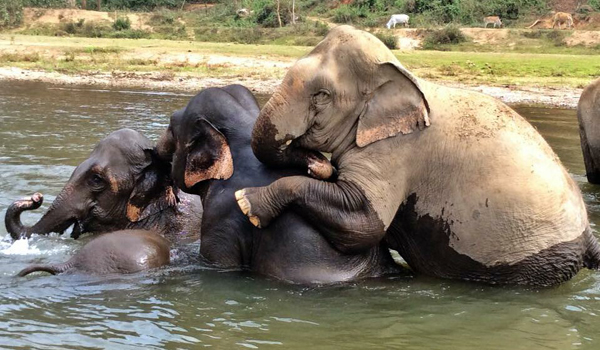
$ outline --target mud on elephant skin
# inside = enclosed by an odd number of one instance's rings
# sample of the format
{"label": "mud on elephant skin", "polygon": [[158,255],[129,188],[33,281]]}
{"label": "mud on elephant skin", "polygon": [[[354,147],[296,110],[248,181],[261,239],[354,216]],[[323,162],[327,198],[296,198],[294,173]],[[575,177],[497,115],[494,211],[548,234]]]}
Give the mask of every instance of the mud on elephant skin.
{"label": "mud on elephant skin", "polygon": [[197,237],[201,218],[201,205],[199,197],[179,192],[170,177],[170,164],[160,160],[151,141],[138,132],[130,129],[121,129],[112,133],[98,143],[88,158],[75,169],[70,178],[47,211],[37,223],[30,227],[25,226],[21,223],[20,216],[23,211],[37,209],[42,204],[43,196],[37,193],[30,197],[16,201],[8,208],[5,217],[5,226],[13,239],[30,237],[32,233],[45,234],[52,232],[62,233],[73,224],[72,238],[76,238],[84,232],[102,233],[125,229],[153,229],[173,240],[191,240]]}
{"label": "mud on elephant skin", "polygon": [[586,87],[583,92],[579,101],[578,108],[578,118],[581,144],[588,182],[595,184],[600,184],[600,78],[599,78]]}
{"label": "mud on elephant skin", "polygon": [[[201,255],[209,264],[223,268],[248,270],[289,282],[306,284],[343,282],[365,277],[373,277],[399,270],[385,247],[377,246],[356,254],[344,254],[336,250],[309,221],[292,212],[285,212],[266,229],[256,229],[237,208],[234,192],[241,188],[251,186],[264,186],[281,177],[302,174],[294,169],[269,169],[256,159],[250,146],[252,127],[259,113],[258,105],[249,90],[237,84],[225,87],[205,89],[192,99],[184,110],[174,114],[168,127],[157,146],[160,155],[173,163],[172,175],[179,187],[188,192],[200,194],[204,207],[201,234]],[[327,168],[328,162],[322,162],[323,168]]]}
{"label": "mud on elephant skin", "polygon": [[399,253],[415,271],[435,276],[500,284],[553,285],[570,279],[583,267],[596,268],[600,260],[599,244],[591,232],[584,203],[580,191],[548,144],[532,126],[505,104],[482,94],[440,86],[418,78],[401,65],[393,53],[371,34],[348,26],[337,26],[310,53],[296,62],[261,112],[253,129],[252,147],[259,160],[275,167],[295,166],[306,172],[308,167],[293,160],[307,152],[330,152],[339,176],[333,183],[297,176],[282,178],[265,187],[246,188],[236,193],[240,208],[253,222],[265,227],[287,208],[292,208],[316,225],[336,248],[347,253],[362,252],[385,242]]}
{"label": "mud on elephant skin", "polygon": [[169,241],[156,232],[141,230],[124,230],[99,235],[86,244],[72,257],[66,263],[54,264],[34,264],[20,271],[17,275],[22,277],[34,272],[46,272],[54,275],[68,272],[100,275],[133,273],[163,266],[169,264],[170,258]]}

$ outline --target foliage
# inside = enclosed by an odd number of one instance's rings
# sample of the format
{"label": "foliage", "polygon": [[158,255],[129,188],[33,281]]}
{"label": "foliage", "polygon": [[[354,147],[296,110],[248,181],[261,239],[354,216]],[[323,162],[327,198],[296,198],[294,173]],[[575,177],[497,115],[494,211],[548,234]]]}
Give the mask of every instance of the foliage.
{"label": "foliage", "polygon": [[468,41],[467,40],[466,36],[461,32],[460,28],[456,25],[451,24],[441,29],[433,30],[429,30],[425,36],[422,47],[425,49],[439,49],[441,45],[453,44],[457,44]]}
{"label": "foliage", "polygon": [[22,5],[21,0],[0,0],[0,28],[5,28],[16,27],[22,23],[23,16]]}
{"label": "foliage", "polygon": [[[119,10],[126,9],[139,11],[150,10],[161,7],[172,8],[180,8],[184,0],[102,0],[102,10]],[[30,7],[55,8],[66,8],[66,0],[23,0],[24,5]],[[96,7],[96,0],[87,0],[87,7],[95,9]],[[78,6],[81,6],[81,0],[77,1]]]}
{"label": "foliage", "polygon": [[124,17],[118,17],[113,24],[113,28],[118,31],[127,30],[131,29],[131,23],[128,17],[126,16]]}
{"label": "foliage", "polygon": [[599,11],[600,11],[600,0],[588,0],[588,5],[592,7],[594,10]]}
{"label": "foliage", "polygon": [[380,40],[390,49],[396,49],[397,47],[397,41],[395,36],[391,34],[383,33],[376,33],[375,36]]}

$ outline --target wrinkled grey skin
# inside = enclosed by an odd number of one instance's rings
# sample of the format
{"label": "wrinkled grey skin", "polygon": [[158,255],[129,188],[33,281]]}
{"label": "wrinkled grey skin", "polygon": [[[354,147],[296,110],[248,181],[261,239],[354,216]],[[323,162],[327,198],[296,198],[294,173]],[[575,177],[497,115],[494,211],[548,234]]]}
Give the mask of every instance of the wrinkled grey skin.
{"label": "wrinkled grey skin", "polygon": [[[327,37],[289,70],[282,83],[262,110],[253,130],[252,148],[260,161],[275,167],[297,167],[316,178],[292,176],[280,179],[265,187],[246,188],[235,193],[239,206],[255,225],[265,228],[288,207],[311,221],[337,249],[350,254],[364,251],[385,242],[399,253],[415,271],[435,276],[499,284],[553,285],[568,280],[583,267],[597,268],[600,262],[600,250],[596,238],[592,235],[581,193],[550,147],[534,128],[508,106],[486,95],[436,85],[417,78],[400,64],[395,56],[374,35],[346,26],[340,26],[331,30]],[[330,165],[318,156],[318,152],[332,153],[331,163],[338,169],[338,176],[327,181]]]}
{"label": "wrinkled grey skin", "polygon": [[117,273],[123,274],[132,273],[168,265],[170,260],[169,241],[156,232],[141,230],[126,230],[102,234],[83,246],[78,252],[65,263],[57,264],[36,264],[28,267],[19,272],[18,276],[22,277],[34,272],[43,271],[54,275],[68,272],[101,275]]}
{"label": "wrinkled grey skin", "polygon": [[169,164],[161,161],[156,155],[152,142],[138,132],[130,129],[122,129],[112,133],[98,143],[88,158],[76,168],[70,178],[47,211],[37,223],[30,227],[24,226],[20,220],[20,215],[23,211],[37,209],[42,204],[43,196],[38,193],[30,197],[16,201],[8,208],[5,218],[6,227],[13,239],[28,237],[33,233],[46,234],[53,232],[63,233],[70,225],[74,225],[71,235],[74,239],[84,232],[102,233],[125,229],[149,229],[157,231],[172,240],[195,240],[199,235],[198,229],[201,218],[201,203],[198,197],[181,193],[172,183]]}
{"label": "wrinkled grey skin", "polygon": [[292,212],[285,212],[266,229],[258,229],[251,225],[237,208],[234,192],[242,187],[266,185],[282,177],[301,174],[298,170],[269,169],[257,160],[250,147],[251,131],[259,111],[256,101],[250,91],[239,85],[232,85],[222,88],[210,88],[202,91],[190,101],[186,109],[174,114],[168,128],[157,145],[160,156],[173,161],[172,176],[183,191],[201,196],[204,207],[201,234],[201,256],[206,262],[219,268],[236,269],[245,269],[292,283],[313,284],[343,282],[368,277],[374,277],[399,270],[385,247],[379,246],[354,254],[345,254],[338,251],[326,241],[316,225]]}
{"label": "wrinkled grey skin", "polygon": [[588,181],[593,184],[600,184],[600,79],[598,79],[584,89],[578,104],[578,116],[580,137],[587,177]]}

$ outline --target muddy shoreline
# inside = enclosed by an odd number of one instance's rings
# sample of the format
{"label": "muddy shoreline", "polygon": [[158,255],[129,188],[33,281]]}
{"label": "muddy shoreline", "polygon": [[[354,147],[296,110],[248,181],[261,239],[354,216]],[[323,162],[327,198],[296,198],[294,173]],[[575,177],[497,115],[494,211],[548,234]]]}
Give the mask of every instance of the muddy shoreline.
{"label": "muddy shoreline", "polygon": [[[238,83],[246,86],[255,93],[266,94],[271,94],[280,83],[281,79],[271,79],[261,80],[249,78],[220,78],[181,76],[177,75],[172,76],[159,72],[136,73],[128,72],[88,72],[84,74],[70,75],[57,72],[49,72],[9,67],[0,67],[0,80],[25,81],[35,81],[61,85],[80,85],[108,87],[142,88],[146,89],[194,92],[207,87]],[[564,88],[546,88],[527,86],[502,86],[468,85],[443,81],[438,84],[461,88],[488,94],[508,104],[519,104],[538,105],[567,108],[576,108],[582,89]]]}

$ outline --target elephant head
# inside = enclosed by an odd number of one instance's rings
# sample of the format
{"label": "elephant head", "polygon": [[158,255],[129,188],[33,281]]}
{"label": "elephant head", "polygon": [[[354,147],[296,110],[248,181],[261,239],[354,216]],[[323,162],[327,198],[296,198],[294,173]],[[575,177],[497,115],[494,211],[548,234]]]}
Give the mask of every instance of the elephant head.
{"label": "elephant head", "polygon": [[23,210],[31,210],[39,207],[43,199],[39,193],[27,200],[14,202],[7,211],[5,223],[8,231],[14,239],[29,237],[32,233],[45,234],[52,232],[64,232],[70,225],[74,225],[71,236],[76,239],[82,232],[92,232],[97,233],[117,230],[141,224],[145,219],[177,203],[176,193],[169,176],[170,166],[158,158],[151,142],[141,134],[131,129],[122,129],[112,133],[98,143],[88,158],[77,167],[64,187],[42,218],[34,226],[26,227],[20,222],[20,215]]}
{"label": "elephant head", "polygon": [[333,153],[333,161],[351,146],[364,147],[377,141],[400,134],[412,133],[429,125],[428,104],[417,79],[401,65],[391,51],[372,35],[349,26],[340,26],[333,29],[309,54],[298,61],[287,73],[282,83],[262,110],[253,130],[252,147],[256,155],[262,162],[277,166],[295,166],[312,168],[316,151]]}
{"label": "elephant head", "polygon": [[245,88],[238,85],[231,85],[223,88],[209,88],[202,91],[191,100],[186,108],[173,114],[169,126],[159,141],[157,147],[160,157],[167,161],[172,162],[172,176],[177,186],[185,192],[203,194],[197,189],[193,189],[196,185],[206,184],[208,180],[227,180],[233,175],[234,168],[231,144],[248,142],[249,134],[258,111],[258,105],[249,91]]}
{"label": "elephant head", "polygon": [[593,184],[600,184],[600,79],[597,79],[584,90],[581,96],[578,106],[578,117],[581,143],[586,171],[588,181]]}

